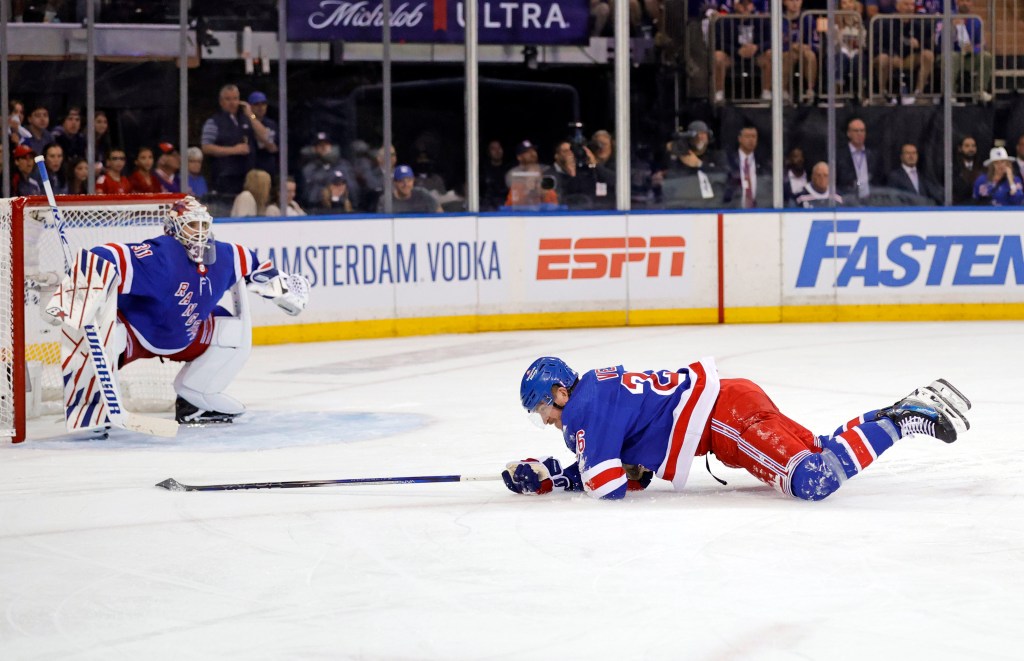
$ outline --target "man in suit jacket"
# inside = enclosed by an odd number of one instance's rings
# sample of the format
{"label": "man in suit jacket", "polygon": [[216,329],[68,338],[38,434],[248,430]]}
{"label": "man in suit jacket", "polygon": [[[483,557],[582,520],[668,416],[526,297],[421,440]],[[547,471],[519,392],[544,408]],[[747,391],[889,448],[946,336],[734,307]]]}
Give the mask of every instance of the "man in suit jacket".
{"label": "man in suit jacket", "polygon": [[908,200],[909,204],[924,206],[942,205],[943,199],[943,190],[935,179],[918,169],[919,154],[915,144],[907,143],[902,146],[900,157],[901,165],[892,171],[887,178],[889,187],[910,193],[912,202]]}
{"label": "man in suit jacket", "polygon": [[847,203],[865,205],[870,204],[871,187],[883,185],[883,175],[880,155],[866,147],[866,125],[862,119],[854,117],[847,122],[848,146],[838,148],[836,156],[836,183],[838,193],[846,199]]}
{"label": "man in suit jacket", "polygon": [[[757,160],[755,153],[758,140],[758,130],[752,126],[744,126],[739,132],[737,150],[726,153],[729,172],[727,183],[723,195],[723,203],[740,208],[750,208],[770,206],[771,194],[770,178],[766,180],[765,174],[770,176],[770,170]],[[761,178],[760,186],[758,180],[759,174]]]}

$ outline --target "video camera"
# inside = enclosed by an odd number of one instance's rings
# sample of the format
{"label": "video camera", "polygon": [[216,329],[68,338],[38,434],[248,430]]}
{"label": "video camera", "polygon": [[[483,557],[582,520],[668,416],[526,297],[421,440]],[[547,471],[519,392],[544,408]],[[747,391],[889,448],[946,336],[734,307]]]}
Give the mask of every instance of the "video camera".
{"label": "video camera", "polygon": [[686,130],[678,129],[672,134],[672,142],[670,146],[670,151],[673,156],[682,156],[692,150],[692,141],[701,133],[705,133],[708,137],[708,145],[714,138],[714,133],[705,122],[698,120],[694,120],[687,126]]}

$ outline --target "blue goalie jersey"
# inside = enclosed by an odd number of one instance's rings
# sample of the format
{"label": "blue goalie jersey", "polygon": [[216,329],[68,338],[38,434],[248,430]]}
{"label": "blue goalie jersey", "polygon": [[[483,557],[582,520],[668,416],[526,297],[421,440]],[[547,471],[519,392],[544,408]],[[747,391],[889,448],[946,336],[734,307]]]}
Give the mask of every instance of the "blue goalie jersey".
{"label": "blue goalie jersey", "polygon": [[203,321],[213,313],[223,295],[241,279],[248,280],[255,274],[268,279],[276,276],[278,272],[269,261],[258,265],[255,252],[236,244],[213,241],[216,257],[203,274],[175,238],[164,235],[140,243],[120,244],[113,243],[93,248],[92,252],[115,265],[120,278],[117,301],[118,312],[131,327],[142,345],[155,355],[170,355],[183,350],[194,341]]}
{"label": "blue goalie jersey", "polygon": [[627,478],[623,465],[643,466],[680,489],[685,485],[689,469],[719,392],[719,380],[713,360],[706,358],[683,369],[634,372],[619,366],[593,370],[583,374],[562,411],[563,437],[568,447],[576,453],[585,490],[591,495],[603,498],[622,498],[627,491]]}

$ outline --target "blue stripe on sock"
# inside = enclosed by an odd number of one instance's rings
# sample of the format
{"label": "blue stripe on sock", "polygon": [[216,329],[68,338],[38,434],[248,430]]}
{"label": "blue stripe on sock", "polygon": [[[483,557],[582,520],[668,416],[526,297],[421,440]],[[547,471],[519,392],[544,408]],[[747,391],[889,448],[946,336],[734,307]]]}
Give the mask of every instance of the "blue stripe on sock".
{"label": "blue stripe on sock", "polygon": [[885,451],[891,447],[900,436],[894,424],[886,418],[882,418],[878,420],[860,425],[859,429],[864,435],[877,456],[879,456]]}

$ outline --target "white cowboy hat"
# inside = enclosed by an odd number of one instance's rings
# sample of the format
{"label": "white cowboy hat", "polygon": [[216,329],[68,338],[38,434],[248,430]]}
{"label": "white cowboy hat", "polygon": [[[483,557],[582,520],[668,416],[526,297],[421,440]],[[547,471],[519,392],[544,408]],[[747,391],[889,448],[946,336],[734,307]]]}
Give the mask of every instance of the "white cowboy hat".
{"label": "white cowboy hat", "polygon": [[984,161],[983,165],[986,167],[995,162],[1002,161],[1012,161],[1004,147],[995,147],[990,150],[990,156],[988,160]]}

